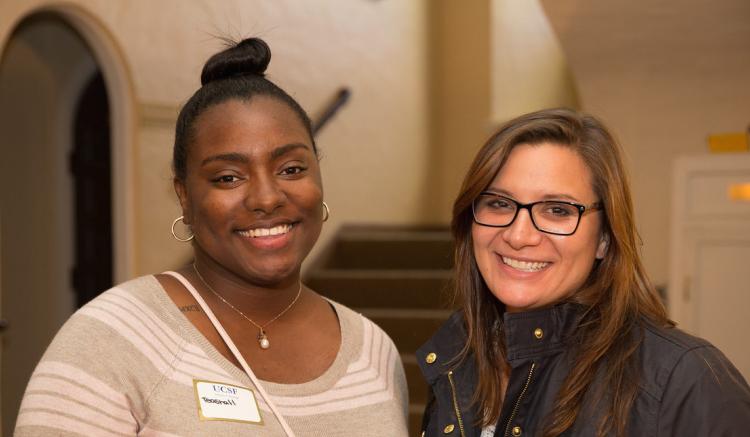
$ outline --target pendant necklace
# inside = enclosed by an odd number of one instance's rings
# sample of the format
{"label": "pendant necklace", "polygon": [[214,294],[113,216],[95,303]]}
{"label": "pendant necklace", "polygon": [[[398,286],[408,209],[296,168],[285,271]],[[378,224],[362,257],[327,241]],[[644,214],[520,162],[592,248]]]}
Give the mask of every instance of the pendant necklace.
{"label": "pendant necklace", "polygon": [[268,349],[270,346],[270,342],[266,333],[265,328],[278,319],[291,309],[300,297],[302,288],[302,284],[301,282],[297,293],[295,297],[289,305],[277,315],[263,325],[258,324],[229,302],[212,288],[205,280],[199,272],[194,261],[192,265],[196,274],[205,287],[224,303],[253,325],[258,328],[259,332],[257,338],[260,348],[264,350]]}

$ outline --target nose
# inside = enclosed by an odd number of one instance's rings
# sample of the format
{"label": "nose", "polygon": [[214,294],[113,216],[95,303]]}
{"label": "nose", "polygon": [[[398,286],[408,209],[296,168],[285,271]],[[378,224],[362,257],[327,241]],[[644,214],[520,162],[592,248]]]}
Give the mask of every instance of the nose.
{"label": "nose", "polygon": [[285,194],[278,182],[272,175],[259,175],[252,179],[250,184],[247,184],[247,190],[245,196],[245,204],[248,209],[259,214],[270,214],[285,203],[287,199]]}
{"label": "nose", "polygon": [[526,209],[521,209],[512,224],[505,229],[502,235],[504,240],[514,249],[520,249],[527,246],[534,246],[540,244],[542,237],[541,233],[534,225],[530,215],[530,211]]}

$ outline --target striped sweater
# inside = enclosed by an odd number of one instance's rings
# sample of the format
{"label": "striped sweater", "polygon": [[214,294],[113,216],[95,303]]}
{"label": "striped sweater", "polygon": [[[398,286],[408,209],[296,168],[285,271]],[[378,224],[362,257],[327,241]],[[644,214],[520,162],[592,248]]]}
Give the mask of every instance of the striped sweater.
{"label": "striped sweater", "polygon": [[[195,381],[210,381],[253,389],[250,379],[216,350],[179,311],[153,275],[132,280],[108,290],[74,314],[58,333],[33,373],[22,402],[16,425],[15,436],[57,435],[114,436],[187,436],[228,435],[283,436],[283,431],[268,407],[256,393],[262,424],[222,420],[200,420]],[[405,436],[407,432],[407,388],[402,364],[392,340],[371,321],[343,306],[333,303],[340,321],[342,345],[333,363],[319,378],[300,384],[280,384],[260,381],[297,436]]]}

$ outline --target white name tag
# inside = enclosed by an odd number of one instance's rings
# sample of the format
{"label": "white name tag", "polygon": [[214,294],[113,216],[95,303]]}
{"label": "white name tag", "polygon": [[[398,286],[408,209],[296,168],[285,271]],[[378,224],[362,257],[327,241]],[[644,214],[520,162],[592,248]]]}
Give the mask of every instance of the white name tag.
{"label": "white name tag", "polygon": [[246,422],[258,424],[263,424],[253,390],[246,388],[217,382],[193,380],[198,407],[199,416],[201,420],[217,420]]}

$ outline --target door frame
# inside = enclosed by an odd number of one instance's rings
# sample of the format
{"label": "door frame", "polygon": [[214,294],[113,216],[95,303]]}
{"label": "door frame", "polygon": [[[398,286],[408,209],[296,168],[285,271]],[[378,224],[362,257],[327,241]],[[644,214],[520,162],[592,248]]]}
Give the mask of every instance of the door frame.
{"label": "door frame", "polygon": [[137,119],[134,89],[132,75],[122,48],[112,33],[99,18],[81,6],[72,4],[50,4],[29,8],[19,13],[5,30],[0,30],[0,58],[2,58],[8,41],[23,20],[38,13],[51,13],[63,20],[77,32],[89,47],[104,77],[110,105],[111,131],[113,257],[113,278],[115,284],[135,276],[136,243],[135,238],[135,197],[136,187],[134,173],[134,161],[136,157],[136,137]]}
{"label": "door frame", "polygon": [[[86,43],[104,77],[110,106],[112,201],[113,279],[115,283],[121,282],[135,275],[136,244],[135,239],[136,222],[135,205],[136,184],[134,170],[134,162],[137,155],[137,108],[132,76],[124,51],[114,35],[98,17],[83,6],[67,3],[59,4],[46,1],[36,1],[22,4],[17,3],[5,9],[7,13],[0,17],[0,61],[5,56],[7,44],[25,19],[40,13],[54,15],[71,27]],[[73,93],[62,97],[64,103],[73,99],[76,90],[81,84],[72,84],[65,91]],[[0,426],[4,420],[0,416]],[[3,291],[0,284],[0,297]]]}

